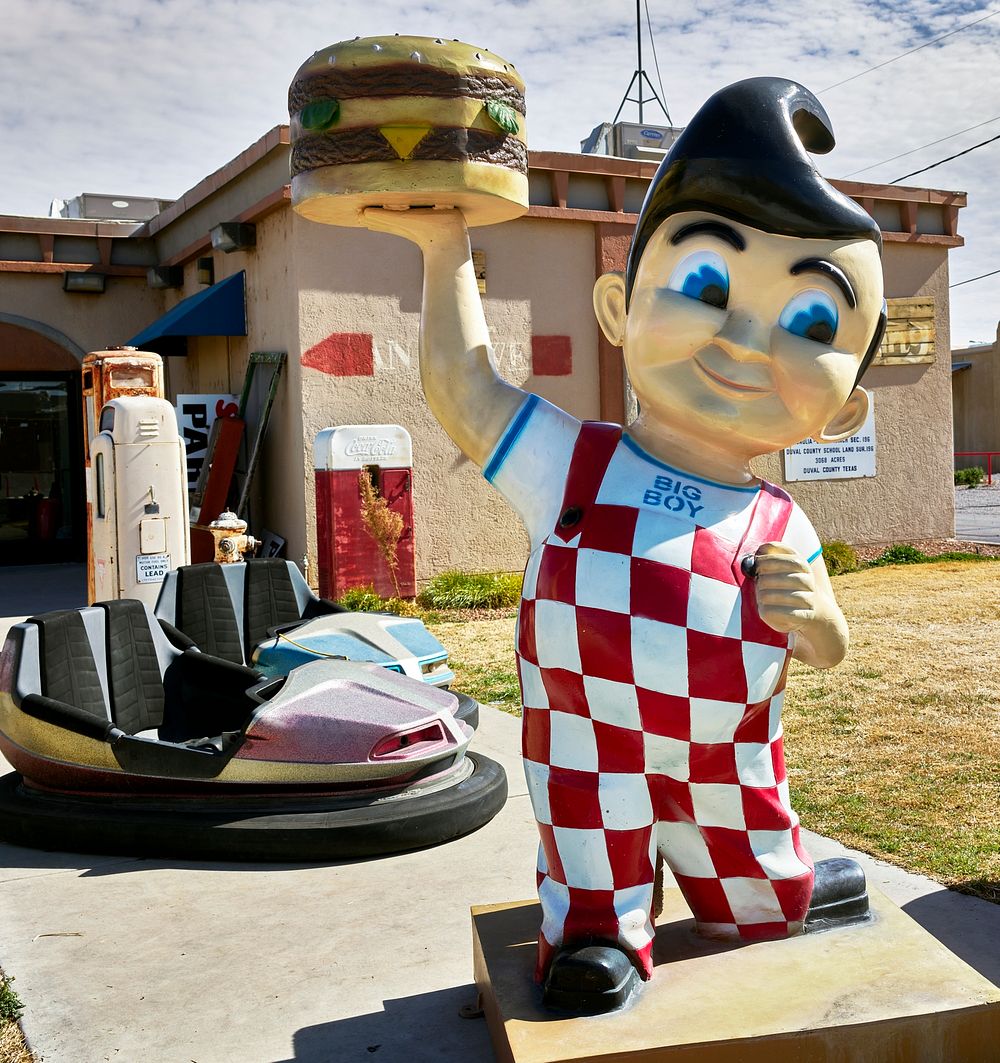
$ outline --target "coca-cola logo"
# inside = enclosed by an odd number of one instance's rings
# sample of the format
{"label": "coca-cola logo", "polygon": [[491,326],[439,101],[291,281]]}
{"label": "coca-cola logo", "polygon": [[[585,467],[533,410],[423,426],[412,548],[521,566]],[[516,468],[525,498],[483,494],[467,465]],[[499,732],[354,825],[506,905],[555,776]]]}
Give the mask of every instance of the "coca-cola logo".
{"label": "coca-cola logo", "polygon": [[395,456],[397,448],[396,444],[392,439],[371,435],[354,437],[345,449],[346,456],[362,458],[372,460]]}

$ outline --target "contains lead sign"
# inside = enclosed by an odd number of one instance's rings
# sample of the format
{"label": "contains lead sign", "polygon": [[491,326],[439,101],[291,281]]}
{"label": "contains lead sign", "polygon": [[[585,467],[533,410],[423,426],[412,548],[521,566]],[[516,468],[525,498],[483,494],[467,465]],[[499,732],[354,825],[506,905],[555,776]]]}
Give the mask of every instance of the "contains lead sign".
{"label": "contains lead sign", "polygon": [[136,583],[161,583],[170,569],[170,554],[141,554],[136,556]]}

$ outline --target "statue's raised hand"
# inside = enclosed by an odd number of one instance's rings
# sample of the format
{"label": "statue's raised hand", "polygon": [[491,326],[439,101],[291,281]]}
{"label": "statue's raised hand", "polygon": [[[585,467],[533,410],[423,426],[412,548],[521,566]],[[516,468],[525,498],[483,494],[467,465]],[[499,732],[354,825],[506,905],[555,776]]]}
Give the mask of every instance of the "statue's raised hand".
{"label": "statue's raised hand", "polygon": [[369,229],[403,237],[418,245],[424,252],[432,248],[463,247],[468,246],[468,233],[465,218],[461,210],[453,207],[417,207],[403,210],[395,210],[387,208],[366,208],[363,212],[364,225]]}

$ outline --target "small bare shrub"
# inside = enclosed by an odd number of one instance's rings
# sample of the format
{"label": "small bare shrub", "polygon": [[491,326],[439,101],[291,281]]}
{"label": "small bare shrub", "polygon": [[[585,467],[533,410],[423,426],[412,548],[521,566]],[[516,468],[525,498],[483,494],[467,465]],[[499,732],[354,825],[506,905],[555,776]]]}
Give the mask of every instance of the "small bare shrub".
{"label": "small bare shrub", "polygon": [[375,488],[368,470],[362,469],[359,475],[359,487],[362,501],[361,514],[364,525],[368,533],[376,543],[388,567],[396,596],[401,597],[397,575],[398,561],[398,545],[404,531],[404,522],[400,515],[391,510],[386,500]]}

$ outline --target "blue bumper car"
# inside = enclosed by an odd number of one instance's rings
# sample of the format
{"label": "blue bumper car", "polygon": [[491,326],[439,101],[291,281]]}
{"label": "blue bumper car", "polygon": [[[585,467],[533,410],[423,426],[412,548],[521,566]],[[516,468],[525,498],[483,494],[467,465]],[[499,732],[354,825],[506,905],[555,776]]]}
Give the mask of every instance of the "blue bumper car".
{"label": "blue bumper car", "polygon": [[267,676],[282,676],[303,663],[324,659],[345,659],[370,663],[438,687],[447,688],[454,679],[446,650],[419,619],[385,614],[352,611],[314,595],[294,563],[278,559],[252,559],[245,562],[220,565],[212,563],[183,566],[167,575],[154,611],[176,645],[194,644],[207,653],[254,668]]}

